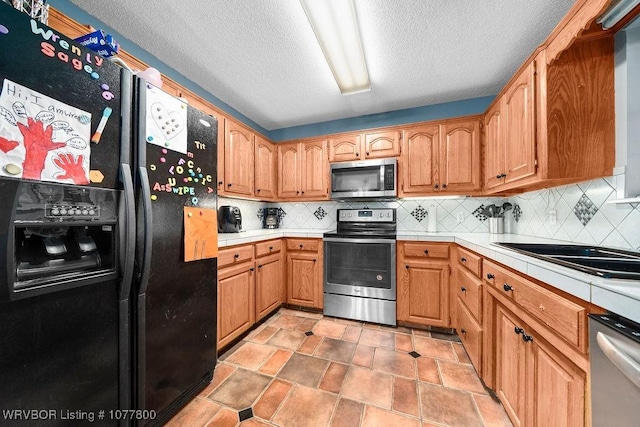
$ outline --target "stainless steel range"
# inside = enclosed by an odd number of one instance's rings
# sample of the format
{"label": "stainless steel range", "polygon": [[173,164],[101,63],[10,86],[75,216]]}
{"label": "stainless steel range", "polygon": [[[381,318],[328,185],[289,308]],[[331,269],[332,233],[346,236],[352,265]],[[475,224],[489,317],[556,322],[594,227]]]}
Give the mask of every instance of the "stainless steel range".
{"label": "stainless steel range", "polygon": [[324,234],[324,314],[332,316],[396,326],[396,209],[338,209],[337,230]]}

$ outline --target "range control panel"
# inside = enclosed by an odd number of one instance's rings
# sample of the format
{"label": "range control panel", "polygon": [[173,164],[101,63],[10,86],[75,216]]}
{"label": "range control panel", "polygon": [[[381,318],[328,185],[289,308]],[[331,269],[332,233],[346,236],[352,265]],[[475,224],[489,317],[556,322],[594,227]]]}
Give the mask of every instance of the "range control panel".
{"label": "range control panel", "polygon": [[45,216],[48,218],[67,218],[90,219],[100,219],[100,206],[88,204],[45,204]]}
{"label": "range control panel", "polygon": [[395,223],[396,219],[395,209],[389,208],[381,208],[377,209],[338,209],[338,222],[391,222]]}

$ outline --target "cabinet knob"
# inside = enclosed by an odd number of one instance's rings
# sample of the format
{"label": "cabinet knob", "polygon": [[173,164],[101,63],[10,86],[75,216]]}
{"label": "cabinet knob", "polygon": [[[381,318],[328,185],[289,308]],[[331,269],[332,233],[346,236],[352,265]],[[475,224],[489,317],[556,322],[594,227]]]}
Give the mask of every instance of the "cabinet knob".
{"label": "cabinet knob", "polygon": [[515,334],[522,334],[524,333],[524,329],[517,326],[515,326],[514,331]]}
{"label": "cabinet knob", "polygon": [[528,342],[533,341],[533,337],[529,335],[527,335],[523,333],[522,338],[524,342]]}
{"label": "cabinet knob", "polygon": [[359,153],[356,152],[355,155],[358,156],[359,156]]}
{"label": "cabinet knob", "polygon": [[461,263],[462,261],[463,263],[467,261],[465,257],[461,257],[460,259]]}
{"label": "cabinet knob", "polygon": [[497,176],[496,174],[496,179],[501,179],[502,178],[502,174],[498,174]]}
{"label": "cabinet knob", "polygon": [[223,185],[223,181],[218,181],[218,185]]}
{"label": "cabinet knob", "polygon": [[425,249],[424,252],[425,255],[428,255],[429,251],[430,250]]}
{"label": "cabinet knob", "polygon": [[406,267],[404,268],[409,269],[409,266],[407,265],[404,266]]}
{"label": "cabinet knob", "polygon": [[233,185],[230,183],[226,185],[228,186],[226,187],[230,187]]}
{"label": "cabinet knob", "polygon": [[273,250],[273,246],[270,246],[269,249],[270,251]]}
{"label": "cabinet knob", "polygon": [[442,187],[444,189],[446,189],[447,185],[448,184],[443,184]]}
{"label": "cabinet knob", "polygon": [[301,194],[304,194],[306,192],[302,191]]}
{"label": "cabinet knob", "polygon": [[303,244],[301,244],[298,246],[302,249],[303,248]]}
{"label": "cabinet knob", "polygon": [[365,153],[367,157],[368,155],[369,157],[370,153],[368,151]]}
{"label": "cabinet knob", "polygon": [[435,189],[438,189],[439,187],[438,183],[437,185],[436,183],[434,186]]}
{"label": "cabinet knob", "polygon": [[250,272],[253,272],[254,270],[253,266],[251,269],[250,267]]}
{"label": "cabinet knob", "polygon": [[495,277],[493,274],[489,273],[488,273],[486,277],[488,278],[486,279],[494,279]]}
{"label": "cabinet knob", "polygon": [[503,173],[504,174],[501,174],[502,179],[503,178],[507,177],[507,174]]}
{"label": "cabinet knob", "polygon": [[238,259],[240,255],[238,254],[234,254],[234,259]]}
{"label": "cabinet knob", "polygon": [[317,259],[313,259],[314,264],[316,261],[317,263]]}
{"label": "cabinet knob", "polygon": [[466,330],[463,328],[459,331],[463,334],[466,334]]}
{"label": "cabinet knob", "polygon": [[263,266],[264,265],[258,265],[258,269],[261,269]]}
{"label": "cabinet knob", "polygon": [[510,285],[507,283],[506,282],[503,286],[503,288],[506,292],[513,291],[514,288]]}
{"label": "cabinet knob", "polygon": [[296,191],[296,194],[300,194],[300,191]]}
{"label": "cabinet knob", "polygon": [[461,287],[461,291],[464,292],[468,291],[467,290],[465,287]]}
{"label": "cabinet knob", "polygon": [[258,192],[259,192],[262,190],[260,189],[255,190]]}

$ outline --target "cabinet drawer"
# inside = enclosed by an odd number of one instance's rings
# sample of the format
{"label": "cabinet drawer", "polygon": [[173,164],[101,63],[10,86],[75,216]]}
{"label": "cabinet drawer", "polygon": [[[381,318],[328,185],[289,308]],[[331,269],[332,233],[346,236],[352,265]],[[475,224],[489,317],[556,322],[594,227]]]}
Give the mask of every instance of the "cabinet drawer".
{"label": "cabinet drawer", "polygon": [[460,268],[457,274],[458,279],[456,293],[458,297],[466,306],[478,322],[482,322],[482,283],[480,279],[469,273],[466,269]]}
{"label": "cabinet drawer", "polygon": [[282,240],[270,240],[272,241],[260,242],[255,244],[256,258],[274,253],[277,253],[281,251],[282,244]]}
{"label": "cabinet drawer", "polygon": [[312,239],[287,239],[287,251],[318,251],[320,246],[321,242],[320,240]]}
{"label": "cabinet drawer", "polygon": [[434,258],[449,258],[449,244],[443,243],[404,243],[404,251],[405,257]]}
{"label": "cabinet drawer", "polygon": [[245,246],[240,246],[222,249],[219,250],[218,257],[218,268],[221,268],[225,266],[236,264],[246,261],[252,260],[253,258],[254,249],[253,245],[243,245]]}
{"label": "cabinet drawer", "polygon": [[482,375],[480,363],[482,359],[482,336],[483,334],[481,326],[473,319],[473,317],[466,308],[464,303],[459,298],[457,301],[457,316],[458,332],[464,347],[467,352],[472,363],[479,375]]}
{"label": "cabinet drawer", "polygon": [[485,280],[516,303],[519,307],[545,324],[558,335],[584,352],[586,348],[586,325],[587,313],[585,308],[568,300],[563,297],[493,263],[485,261],[485,272],[487,277],[494,276]]}
{"label": "cabinet drawer", "polygon": [[458,247],[458,260],[459,264],[467,269],[471,272],[478,277],[481,277],[482,269],[482,258],[478,255],[471,252],[463,248]]}

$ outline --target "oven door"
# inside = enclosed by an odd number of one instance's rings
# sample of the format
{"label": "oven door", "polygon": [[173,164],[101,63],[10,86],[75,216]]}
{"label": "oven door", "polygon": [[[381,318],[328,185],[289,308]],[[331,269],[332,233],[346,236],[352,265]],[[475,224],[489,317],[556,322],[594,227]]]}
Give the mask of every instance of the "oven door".
{"label": "oven door", "polygon": [[324,239],[324,292],[334,294],[390,300],[396,301],[396,243],[395,239],[349,238],[332,237]]}

